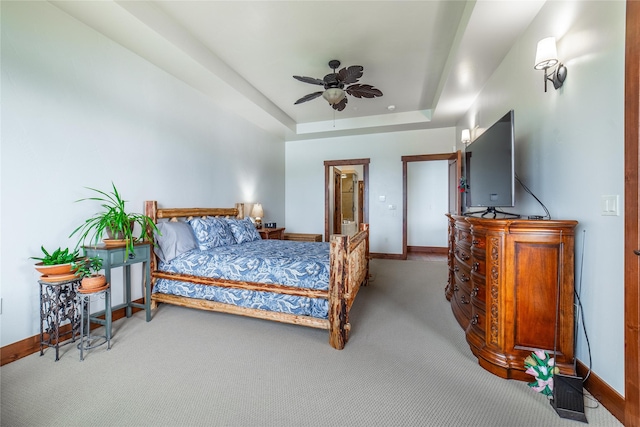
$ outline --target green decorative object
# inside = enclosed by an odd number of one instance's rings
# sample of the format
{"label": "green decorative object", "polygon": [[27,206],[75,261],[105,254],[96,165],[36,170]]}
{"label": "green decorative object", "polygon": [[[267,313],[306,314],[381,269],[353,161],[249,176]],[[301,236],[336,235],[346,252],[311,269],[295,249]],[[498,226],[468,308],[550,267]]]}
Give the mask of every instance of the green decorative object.
{"label": "green decorative object", "polygon": [[[93,197],[84,198],[76,201],[96,201],[101,203],[103,211],[96,213],[73,231],[69,237],[78,233],[80,237],[76,248],[88,242],[90,246],[95,246],[103,239],[105,234],[113,239],[122,240],[126,250],[126,256],[134,252],[135,240],[152,241],[153,231],[157,232],[157,228],[152,219],[145,215],[136,213],[128,213],[125,208],[125,202],[112,182],[112,192],[106,192],[93,188],[85,187],[98,194]],[[134,237],[134,228],[137,223],[142,228],[138,237]]]}
{"label": "green decorative object", "polygon": [[37,260],[41,262],[45,266],[58,265],[63,264],[67,264],[73,262],[80,257],[77,249],[72,253],[69,248],[61,249],[63,248],[58,248],[51,252],[47,251],[42,245],[41,249],[44,255],[43,257],[31,257],[31,259]]}

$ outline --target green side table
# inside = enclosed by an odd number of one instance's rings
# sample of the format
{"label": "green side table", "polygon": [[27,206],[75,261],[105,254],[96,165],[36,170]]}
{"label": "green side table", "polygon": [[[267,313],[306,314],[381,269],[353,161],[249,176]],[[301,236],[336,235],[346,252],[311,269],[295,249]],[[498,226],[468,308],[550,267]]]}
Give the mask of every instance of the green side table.
{"label": "green side table", "polygon": [[[151,319],[151,286],[150,267],[151,245],[148,241],[134,244],[134,251],[127,255],[125,246],[108,246],[104,245],[92,246],[85,246],[83,249],[86,257],[98,257],[102,259],[107,283],[112,285],[111,276],[111,269],[121,267],[123,267],[123,278],[125,286],[125,297],[126,301],[122,304],[111,307],[111,311],[126,308],[126,318],[131,317],[133,307],[144,309],[146,313],[146,320],[148,323]],[[131,293],[131,273],[130,269],[131,265],[138,263],[143,263],[144,304],[132,302]],[[91,320],[97,323],[105,324],[104,320],[94,318],[104,313],[100,312],[93,315]],[[110,325],[105,325],[108,329],[107,336],[111,337]]]}

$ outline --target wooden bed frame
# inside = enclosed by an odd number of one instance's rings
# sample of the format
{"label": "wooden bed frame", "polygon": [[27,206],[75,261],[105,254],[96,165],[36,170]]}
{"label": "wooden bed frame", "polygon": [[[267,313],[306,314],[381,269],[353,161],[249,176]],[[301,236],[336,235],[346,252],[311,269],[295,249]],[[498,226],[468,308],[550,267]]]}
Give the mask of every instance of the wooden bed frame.
{"label": "wooden bed frame", "polygon": [[[151,286],[153,287],[156,280],[162,278],[213,286],[260,291],[315,298],[327,299],[329,306],[328,319],[324,319],[243,307],[213,301],[156,293],[151,295],[151,308],[156,308],[158,303],[165,303],[188,307],[234,314],[330,330],[330,345],[336,349],[343,349],[348,339],[350,329],[349,312],[361,285],[366,287],[369,276],[369,251],[368,224],[361,224],[361,229],[355,236],[335,235],[331,236],[330,247],[330,281],[328,290],[298,288],[290,286],[218,279],[166,272],[157,270],[158,262],[153,252],[151,258]],[[158,209],[156,201],[145,201],[145,212],[156,224],[159,219],[175,220],[182,218],[209,216],[236,217],[238,213],[238,208],[164,208]]]}

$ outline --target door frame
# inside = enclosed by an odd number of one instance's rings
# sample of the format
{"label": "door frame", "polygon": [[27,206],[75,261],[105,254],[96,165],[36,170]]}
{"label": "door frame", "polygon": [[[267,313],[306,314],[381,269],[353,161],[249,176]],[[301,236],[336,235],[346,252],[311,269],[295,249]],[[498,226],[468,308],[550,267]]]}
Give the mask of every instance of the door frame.
{"label": "door frame", "polygon": [[336,166],[363,165],[363,174],[364,192],[363,197],[364,201],[363,208],[363,223],[369,223],[369,199],[368,195],[369,183],[369,170],[370,158],[361,158],[359,159],[331,160],[324,161],[325,171],[325,235],[324,240],[329,242],[330,234],[330,223],[329,219],[331,214],[330,209],[330,181],[333,177],[330,173],[330,168]]}
{"label": "door frame", "polygon": [[[330,233],[336,234],[340,234],[339,228],[340,230],[341,216],[342,194],[342,183],[341,179],[342,171],[334,166],[333,169],[333,211],[331,217],[333,221],[329,224],[332,229]],[[340,211],[340,215],[338,214]]]}
{"label": "door frame", "polygon": [[455,214],[461,214],[461,193],[456,189],[461,177],[462,155],[460,150],[453,153],[403,156],[401,158],[403,165],[403,188],[402,192],[403,196],[403,201],[402,248],[402,255],[401,259],[407,260],[407,220],[408,202],[407,192],[408,162],[431,161],[436,161],[447,160],[451,162],[456,162],[457,166],[457,173],[456,182],[451,183],[448,177],[449,196],[453,191],[456,195],[456,210]]}
{"label": "door frame", "polygon": [[626,5],[625,76],[625,218],[624,264],[625,284],[625,322],[625,384],[624,425],[640,427],[640,282],[640,257],[635,254],[633,250],[640,250],[640,235],[639,222],[640,208],[639,191],[640,173],[638,169],[640,154],[640,23],[640,2],[633,0],[627,0]]}

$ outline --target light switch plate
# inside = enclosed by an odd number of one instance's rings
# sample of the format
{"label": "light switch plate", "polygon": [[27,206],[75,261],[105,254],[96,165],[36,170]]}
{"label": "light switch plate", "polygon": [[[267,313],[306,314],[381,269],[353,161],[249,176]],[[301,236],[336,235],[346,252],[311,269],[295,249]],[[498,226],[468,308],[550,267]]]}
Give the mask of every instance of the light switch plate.
{"label": "light switch plate", "polygon": [[619,216],[619,195],[601,195],[601,215],[606,216]]}

